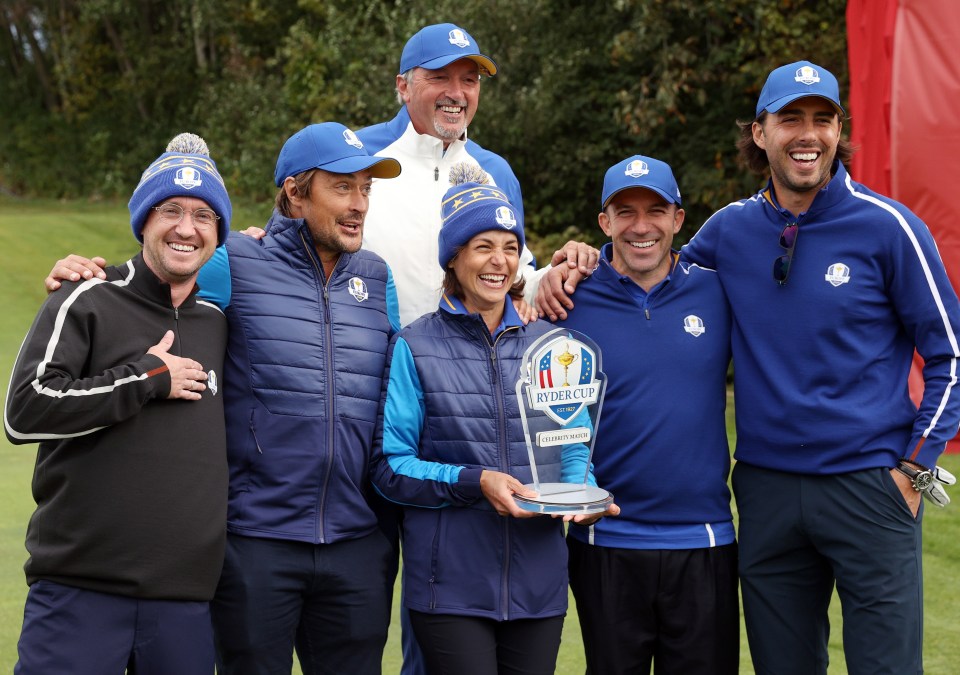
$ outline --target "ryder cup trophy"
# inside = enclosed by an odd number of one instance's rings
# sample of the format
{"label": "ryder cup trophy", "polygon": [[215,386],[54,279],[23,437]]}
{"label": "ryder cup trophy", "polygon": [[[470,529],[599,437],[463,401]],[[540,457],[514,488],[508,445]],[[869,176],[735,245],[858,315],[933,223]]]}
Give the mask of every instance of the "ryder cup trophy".
{"label": "ryder cup trophy", "polygon": [[559,515],[591,514],[605,511],[614,498],[609,492],[597,487],[593,477],[591,460],[607,380],[601,369],[601,353],[595,342],[580,332],[558,327],[541,337],[524,354],[516,390],[528,451],[533,483],[526,486],[539,494],[533,498],[513,496],[521,509],[541,513]]}

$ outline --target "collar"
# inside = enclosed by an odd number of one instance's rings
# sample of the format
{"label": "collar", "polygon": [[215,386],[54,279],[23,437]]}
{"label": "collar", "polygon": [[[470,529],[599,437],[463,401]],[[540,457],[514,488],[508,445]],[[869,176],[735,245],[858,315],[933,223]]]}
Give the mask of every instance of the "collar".
{"label": "collar", "polygon": [[442,139],[431,135],[418,133],[412,124],[405,104],[399,112],[395,120],[399,122],[405,122],[405,128],[404,135],[408,137],[414,154],[432,158],[441,157],[455,151],[460,147],[465,145],[468,139],[468,130],[466,129],[460,138],[450,143],[448,147],[444,148]]}
{"label": "collar", "polygon": [[[439,309],[447,314],[457,316],[471,316],[480,318],[479,313],[472,313],[467,310],[460,299],[447,293],[443,293],[440,300]],[[499,335],[502,331],[512,327],[521,327],[524,325],[517,312],[510,297],[508,295],[504,301],[504,312],[500,323],[494,333],[494,335]]]}
{"label": "collar", "polygon": [[832,168],[833,175],[826,185],[819,190],[808,210],[796,216],[780,205],[776,198],[772,178],[768,180],[766,188],[760,193],[764,201],[775,209],[778,213],[789,221],[794,222],[809,214],[820,212],[828,209],[835,205],[846,196],[848,192],[845,185],[847,178],[847,173],[845,168],[839,160],[834,160]]}
{"label": "collar", "polygon": [[[128,279],[128,286],[139,294],[155,303],[166,307],[173,308],[170,292],[170,285],[156,276],[154,272],[146,265],[142,251],[129,260],[127,266],[121,266],[117,268],[124,277]],[[194,306],[196,302],[196,294],[200,288],[195,283],[193,289],[178,309],[183,309]]]}

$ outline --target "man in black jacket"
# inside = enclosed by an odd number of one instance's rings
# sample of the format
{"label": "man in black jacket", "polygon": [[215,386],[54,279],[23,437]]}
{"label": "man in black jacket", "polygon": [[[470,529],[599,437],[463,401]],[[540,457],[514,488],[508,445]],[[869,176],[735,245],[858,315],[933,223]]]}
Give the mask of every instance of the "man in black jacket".
{"label": "man in black jacket", "polygon": [[129,671],[208,675],[213,671],[214,651],[209,606],[222,567],[225,532],[227,472],[222,396],[219,387],[227,335],[226,319],[219,309],[196,298],[196,274],[228,233],[232,207],[222,180],[201,138],[181,133],[145,171],[129,203],[132,229],[144,250],[122,265],[105,269],[105,277],[66,283],[44,302],[18,354],[5,406],[5,431],[12,444],[40,442],[32,490],[37,506],[28,526],[26,545],[30,555],[25,567],[29,587],[15,673],[72,673],[96,675]]}

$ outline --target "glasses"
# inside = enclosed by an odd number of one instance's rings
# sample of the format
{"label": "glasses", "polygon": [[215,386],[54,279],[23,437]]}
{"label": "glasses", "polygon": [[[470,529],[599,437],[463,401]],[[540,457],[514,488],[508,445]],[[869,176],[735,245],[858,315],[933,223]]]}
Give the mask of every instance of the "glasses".
{"label": "glasses", "polygon": [[773,270],[773,276],[779,285],[785,285],[788,277],[794,254],[799,228],[798,224],[795,223],[786,225],[780,236],[779,243],[782,248],[786,249],[786,253],[780,256],[774,261]]}
{"label": "glasses", "polygon": [[161,220],[170,224],[179,224],[187,212],[191,215],[194,227],[200,230],[207,230],[215,227],[220,218],[212,209],[206,208],[202,208],[191,211],[186,210],[176,203],[169,202],[152,208],[160,215]]}

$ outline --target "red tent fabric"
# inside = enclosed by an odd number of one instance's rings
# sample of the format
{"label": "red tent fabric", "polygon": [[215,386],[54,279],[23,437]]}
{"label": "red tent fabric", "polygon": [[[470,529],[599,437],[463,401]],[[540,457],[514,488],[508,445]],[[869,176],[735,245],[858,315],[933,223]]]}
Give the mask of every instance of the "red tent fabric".
{"label": "red tent fabric", "polygon": [[[852,143],[858,148],[850,171],[856,180],[907,205],[924,220],[933,233],[954,288],[960,288],[960,208],[955,183],[960,174],[960,121],[952,103],[960,100],[960,61],[954,57],[955,46],[960,43],[960,5],[954,0],[848,0],[847,11],[850,82],[849,111]],[[917,358],[911,378],[911,395],[918,401],[923,387]],[[960,439],[951,442],[949,451],[960,451]]]}

